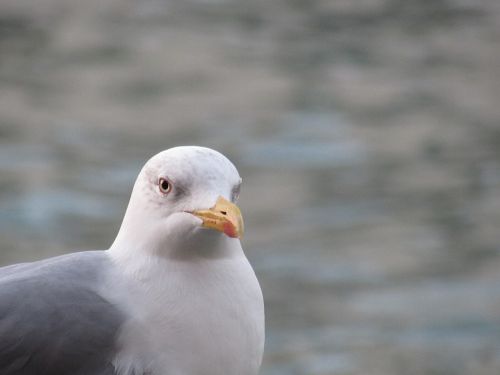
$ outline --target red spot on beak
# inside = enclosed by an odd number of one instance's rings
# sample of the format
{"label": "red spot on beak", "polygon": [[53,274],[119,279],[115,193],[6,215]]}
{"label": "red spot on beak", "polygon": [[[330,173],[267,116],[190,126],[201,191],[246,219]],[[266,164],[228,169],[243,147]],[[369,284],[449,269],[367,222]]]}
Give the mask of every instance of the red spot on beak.
{"label": "red spot on beak", "polygon": [[236,228],[232,223],[227,221],[228,222],[225,222],[223,226],[224,232],[227,235],[232,238],[237,238],[238,236],[238,234]]}

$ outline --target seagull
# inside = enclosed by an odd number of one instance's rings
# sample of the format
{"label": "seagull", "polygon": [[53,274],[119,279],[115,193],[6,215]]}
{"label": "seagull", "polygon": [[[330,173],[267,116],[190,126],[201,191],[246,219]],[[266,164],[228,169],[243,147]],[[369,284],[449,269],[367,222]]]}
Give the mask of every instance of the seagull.
{"label": "seagull", "polygon": [[34,262],[0,267],[0,375],[257,375],[261,364],[264,347],[264,306],[262,292],[255,274],[242,249],[240,241],[244,230],[242,215],[236,204],[242,181],[236,168],[224,155],[212,149],[195,146],[182,146],[166,150],[152,157],[141,170],[135,183],[123,221],[116,238],[108,250],[78,252]]}

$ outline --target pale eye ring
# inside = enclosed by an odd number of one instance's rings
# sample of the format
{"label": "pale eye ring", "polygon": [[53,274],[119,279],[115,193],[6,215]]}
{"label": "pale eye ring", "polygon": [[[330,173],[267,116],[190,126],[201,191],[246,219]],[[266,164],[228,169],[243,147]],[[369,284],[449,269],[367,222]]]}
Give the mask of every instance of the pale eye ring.
{"label": "pale eye ring", "polygon": [[172,189],[172,184],[165,178],[161,177],[160,179],[159,177],[158,183],[159,189],[161,193],[166,194],[170,193]]}

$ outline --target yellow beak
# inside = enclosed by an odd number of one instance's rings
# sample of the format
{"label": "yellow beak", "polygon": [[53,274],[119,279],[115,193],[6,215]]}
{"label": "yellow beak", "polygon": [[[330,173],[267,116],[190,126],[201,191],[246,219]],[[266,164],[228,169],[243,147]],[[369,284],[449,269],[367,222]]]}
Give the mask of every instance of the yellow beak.
{"label": "yellow beak", "polygon": [[235,238],[242,238],[244,231],[244,225],[242,215],[240,209],[235,205],[221,196],[220,195],[215,204],[212,208],[205,210],[197,210],[192,212],[192,214],[203,220],[202,227],[214,229],[224,233],[230,237]]}

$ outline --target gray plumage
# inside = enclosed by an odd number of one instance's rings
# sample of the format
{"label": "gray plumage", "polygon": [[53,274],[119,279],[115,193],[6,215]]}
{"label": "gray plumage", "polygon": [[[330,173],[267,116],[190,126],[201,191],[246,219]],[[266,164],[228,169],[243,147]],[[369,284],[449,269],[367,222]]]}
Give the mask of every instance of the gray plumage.
{"label": "gray plumage", "polygon": [[87,251],[58,257],[32,263],[21,264],[0,268],[0,375],[110,375],[115,374],[111,361],[117,349],[115,345],[117,333],[124,319],[123,314],[96,291],[104,275],[103,270],[111,267],[110,261],[104,251]]}

